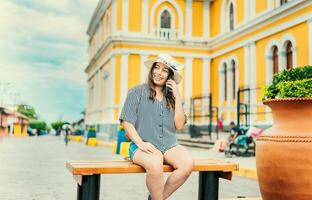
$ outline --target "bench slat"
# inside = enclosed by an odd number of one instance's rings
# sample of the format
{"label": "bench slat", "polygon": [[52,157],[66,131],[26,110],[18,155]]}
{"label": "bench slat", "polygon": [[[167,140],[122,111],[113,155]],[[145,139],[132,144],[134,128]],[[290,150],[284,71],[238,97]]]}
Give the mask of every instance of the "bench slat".
{"label": "bench slat", "polygon": [[[114,161],[68,161],[66,165],[69,171],[74,175],[82,175],[105,174],[110,174],[131,173],[143,173],[146,171],[142,167],[137,165],[130,161],[120,160]],[[214,160],[204,159],[195,159],[194,162],[194,167],[193,171],[213,171],[230,172],[238,170],[238,164],[234,163],[230,163],[225,161]],[[164,165],[163,168],[164,172],[169,172],[174,171],[172,167],[168,165]]]}

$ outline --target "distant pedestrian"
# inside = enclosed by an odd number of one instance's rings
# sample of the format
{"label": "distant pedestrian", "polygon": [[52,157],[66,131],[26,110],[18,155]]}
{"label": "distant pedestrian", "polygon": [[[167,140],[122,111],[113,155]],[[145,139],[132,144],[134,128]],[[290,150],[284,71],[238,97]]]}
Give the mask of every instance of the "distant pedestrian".
{"label": "distant pedestrian", "polygon": [[65,134],[64,139],[66,147],[67,146],[69,141],[69,130],[67,129],[65,129]]}

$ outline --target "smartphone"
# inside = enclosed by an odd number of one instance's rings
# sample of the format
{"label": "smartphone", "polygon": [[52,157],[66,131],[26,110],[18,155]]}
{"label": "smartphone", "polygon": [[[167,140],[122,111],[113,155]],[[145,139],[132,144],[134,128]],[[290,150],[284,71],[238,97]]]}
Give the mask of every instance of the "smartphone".
{"label": "smartphone", "polygon": [[[164,95],[167,96],[168,96],[171,91],[172,90],[168,87],[167,86],[166,84],[165,86]],[[173,80],[173,77],[170,77],[166,80]]]}

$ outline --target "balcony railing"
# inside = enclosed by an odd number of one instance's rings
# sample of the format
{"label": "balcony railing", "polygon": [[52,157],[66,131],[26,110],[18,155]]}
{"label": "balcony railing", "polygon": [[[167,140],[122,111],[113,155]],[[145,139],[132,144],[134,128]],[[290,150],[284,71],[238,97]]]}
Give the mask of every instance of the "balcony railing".
{"label": "balcony railing", "polygon": [[156,37],[160,39],[167,40],[174,40],[178,39],[178,34],[177,30],[164,28],[156,28],[158,29],[154,29],[153,34],[154,32],[154,37]]}

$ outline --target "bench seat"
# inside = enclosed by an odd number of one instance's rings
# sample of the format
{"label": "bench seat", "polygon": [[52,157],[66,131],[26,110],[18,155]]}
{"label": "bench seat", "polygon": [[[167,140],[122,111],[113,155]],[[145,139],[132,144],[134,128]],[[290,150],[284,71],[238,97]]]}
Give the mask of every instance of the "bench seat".
{"label": "bench seat", "polygon": [[[66,165],[68,169],[74,177],[78,184],[78,195],[77,199],[82,200],[98,200],[100,191],[100,180],[101,174],[113,174],[136,173],[145,173],[145,169],[138,165],[137,165],[130,161],[122,160],[113,160],[111,161],[68,161]],[[219,177],[220,178],[231,180],[232,176],[232,172],[238,170],[238,164],[224,161],[208,159],[194,159],[194,165],[193,172],[199,172],[199,193],[198,200],[218,200]],[[164,164],[163,167],[163,172],[171,172],[174,170],[171,166]]]}

